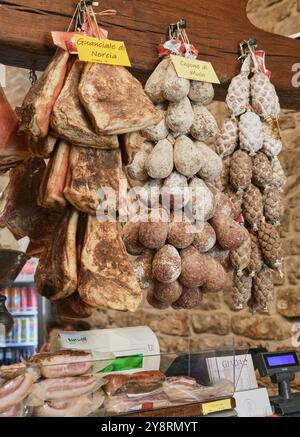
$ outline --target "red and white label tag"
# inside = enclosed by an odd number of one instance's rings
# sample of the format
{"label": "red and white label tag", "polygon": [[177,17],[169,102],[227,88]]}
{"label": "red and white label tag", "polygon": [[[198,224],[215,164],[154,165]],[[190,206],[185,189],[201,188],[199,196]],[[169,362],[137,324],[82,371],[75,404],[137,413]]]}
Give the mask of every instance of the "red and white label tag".
{"label": "red and white label tag", "polygon": [[270,80],[271,75],[271,71],[267,69],[266,64],[266,55],[265,51],[261,50],[256,50],[255,52],[255,56],[257,63],[257,65],[255,66],[259,72],[264,73]]}
{"label": "red and white label tag", "polygon": [[84,22],[80,32],[67,32],[53,31],[51,32],[53,41],[55,45],[72,54],[77,54],[77,50],[75,36],[79,34],[95,38],[104,39],[108,39],[108,32],[104,29],[99,26],[97,26],[95,22],[89,14],[85,12],[84,17]]}
{"label": "red and white label tag", "polygon": [[171,39],[162,44],[161,43],[158,47],[159,57],[161,57],[171,55],[175,55],[184,57],[192,59],[197,59],[199,54],[199,51],[191,44],[186,43],[179,39]]}

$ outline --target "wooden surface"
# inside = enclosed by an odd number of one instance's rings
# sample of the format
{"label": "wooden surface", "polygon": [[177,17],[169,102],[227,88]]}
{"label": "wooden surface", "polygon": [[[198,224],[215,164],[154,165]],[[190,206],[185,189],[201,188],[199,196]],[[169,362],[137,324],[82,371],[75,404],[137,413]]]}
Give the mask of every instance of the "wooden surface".
{"label": "wooden surface", "polygon": [[[145,411],[139,411],[131,413],[126,415],[122,415],[122,417],[159,417],[163,418],[178,417],[195,417],[203,415],[203,407],[204,403],[194,403],[192,404],[182,405]],[[233,410],[236,406],[235,398],[231,398],[231,407]]]}
{"label": "wooden surface", "polygon": [[[167,26],[181,18],[188,19],[188,33],[192,42],[200,51],[200,58],[212,62],[224,87],[217,87],[217,97],[222,99],[226,91],[226,87],[233,76],[238,72],[239,66],[237,59],[238,45],[241,40],[254,36],[258,39],[259,47],[267,51],[267,65],[272,71],[272,80],[277,88],[281,99],[282,107],[300,109],[300,88],[292,87],[292,66],[300,61],[300,41],[294,40],[268,33],[258,29],[249,22],[246,13],[247,0],[191,0],[187,2],[168,0],[101,0],[99,10],[115,8],[118,12],[117,16],[101,16],[101,23],[109,32],[109,38],[125,41],[133,67],[132,72],[144,81],[157,64],[157,45],[165,40]],[[10,65],[39,69],[43,69],[54,51],[50,34],[50,30],[67,30],[77,0],[6,0],[0,7],[0,62]],[[3,7],[4,4],[38,8],[42,12],[35,12],[24,10],[10,10]],[[44,16],[43,11],[49,14]]]}

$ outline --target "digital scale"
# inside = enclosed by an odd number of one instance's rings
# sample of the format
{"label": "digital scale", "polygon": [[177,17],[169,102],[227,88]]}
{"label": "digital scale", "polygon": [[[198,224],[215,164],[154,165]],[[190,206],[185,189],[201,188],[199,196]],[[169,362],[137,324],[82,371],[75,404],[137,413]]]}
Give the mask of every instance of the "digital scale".
{"label": "digital scale", "polygon": [[272,382],[278,384],[278,396],[270,397],[270,401],[276,413],[280,415],[286,415],[300,412],[300,393],[291,393],[290,382],[295,379],[295,374],[300,371],[300,364],[297,355],[295,351],[289,351],[285,352],[280,352],[276,353],[266,352],[260,352],[253,355],[254,367],[258,369],[261,377],[269,376]]}

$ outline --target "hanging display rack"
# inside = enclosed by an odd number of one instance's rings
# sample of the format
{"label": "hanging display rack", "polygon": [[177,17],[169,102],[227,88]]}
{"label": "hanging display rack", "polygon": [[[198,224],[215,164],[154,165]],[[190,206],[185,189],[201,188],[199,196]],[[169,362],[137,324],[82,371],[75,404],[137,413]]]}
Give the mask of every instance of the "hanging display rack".
{"label": "hanging display rack", "polygon": [[[254,35],[268,54],[268,65],[272,72],[272,80],[278,91],[283,107],[299,108],[300,102],[299,88],[295,88],[292,82],[295,67],[299,62],[299,41],[266,32],[255,27],[249,20],[246,12],[248,0],[219,0],[212,2],[208,0],[202,0],[200,7],[198,0],[191,0],[188,9],[179,3],[169,0],[159,3],[150,0],[104,0],[97,2],[89,1],[96,10],[98,5],[101,10],[114,8],[118,11],[117,15],[106,15],[97,18],[108,31],[112,39],[125,41],[133,67],[132,72],[144,82],[157,63],[156,46],[166,38],[162,31],[180,15],[185,17],[191,30],[190,37],[195,45],[201,47],[200,59],[212,62],[223,86],[218,88],[217,99],[224,99],[228,84],[239,68],[236,61],[240,40]],[[50,30],[64,30],[68,27],[78,0],[50,0],[43,2],[42,8],[39,0],[8,0],[0,3],[0,63],[39,70],[44,69],[55,50],[50,35]]]}

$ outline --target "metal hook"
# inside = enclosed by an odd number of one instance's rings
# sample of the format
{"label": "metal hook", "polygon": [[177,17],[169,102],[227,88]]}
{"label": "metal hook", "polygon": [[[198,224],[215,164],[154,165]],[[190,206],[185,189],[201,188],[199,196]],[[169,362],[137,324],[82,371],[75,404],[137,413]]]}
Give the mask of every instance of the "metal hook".
{"label": "metal hook", "polygon": [[35,70],[31,69],[29,73],[29,78],[31,85],[35,85],[34,84],[37,80],[37,75]]}
{"label": "metal hook", "polygon": [[240,44],[240,55],[239,59],[245,59],[248,55],[248,54],[253,52],[253,48],[256,48],[257,46],[257,40],[255,37],[251,37],[251,38],[247,40],[243,40]]}
{"label": "metal hook", "polygon": [[169,35],[172,39],[176,39],[181,32],[183,30],[187,28],[187,20],[185,19],[180,19],[177,23],[169,25]]}
{"label": "metal hook", "polygon": [[180,20],[177,24],[180,29],[187,29],[187,20],[185,19],[180,19]]}
{"label": "metal hook", "polygon": [[176,39],[178,35],[178,33],[177,24],[170,24],[168,28],[169,32],[169,37],[172,39]]}

